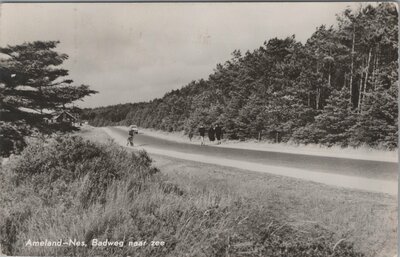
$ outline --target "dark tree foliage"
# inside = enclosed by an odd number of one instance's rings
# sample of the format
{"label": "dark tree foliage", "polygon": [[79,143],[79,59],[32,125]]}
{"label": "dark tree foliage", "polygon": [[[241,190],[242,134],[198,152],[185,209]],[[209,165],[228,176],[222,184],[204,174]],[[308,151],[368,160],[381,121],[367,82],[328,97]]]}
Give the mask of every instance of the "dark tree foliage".
{"label": "dark tree foliage", "polygon": [[231,59],[223,64],[218,64],[207,80],[194,81],[180,89],[169,92],[162,98],[148,102],[86,109],[83,116],[96,126],[136,124],[143,127],[172,131],[196,131],[200,124],[207,126],[217,123],[223,126],[228,138],[235,139],[261,138],[277,141],[294,141],[300,143],[317,143],[327,145],[358,146],[364,144],[374,147],[397,148],[398,90],[398,11],[393,3],[382,3],[376,6],[368,5],[356,10],[347,9],[337,16],[338,25],[334,27],[319,26],[304,45],[296,41],[294,36],[283,39],[274,38],[264,43],[260,48],[242,54],[238,49],[234,51]]}
{"label": "dark tree foliage", "polygon": [[69,72],[59,66],[69,57],[65,54],[61,54],[53,50],[59,42],[55,41],[36,41],[34,42],[0,48],[0,133],[0,145],[1,155],[8,155],[11,151],[20,150],[24,145],[24,137],[36,133],[51,133],[55,131],[70,129],[56,125],[51,125],[45,122],[46,118],[51,118],[52,113],[63,110],[68,110],[72,112],[78,111],[78,108],[69,105],[75,101],[79,100],[86,96],[96,93],[86,85],[74,86],[72,80],[65,78]]}

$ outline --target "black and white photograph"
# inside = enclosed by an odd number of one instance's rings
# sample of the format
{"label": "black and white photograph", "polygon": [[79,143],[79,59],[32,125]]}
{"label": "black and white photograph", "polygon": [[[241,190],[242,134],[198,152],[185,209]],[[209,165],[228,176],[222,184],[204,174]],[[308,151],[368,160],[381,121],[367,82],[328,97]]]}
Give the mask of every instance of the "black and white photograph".
{"label": "black and white photograph", "polygon": [[32,2],[0,1],[0,256],[213,257],[398,257],[398,146],[399,26],[397,2],[153,2]]}

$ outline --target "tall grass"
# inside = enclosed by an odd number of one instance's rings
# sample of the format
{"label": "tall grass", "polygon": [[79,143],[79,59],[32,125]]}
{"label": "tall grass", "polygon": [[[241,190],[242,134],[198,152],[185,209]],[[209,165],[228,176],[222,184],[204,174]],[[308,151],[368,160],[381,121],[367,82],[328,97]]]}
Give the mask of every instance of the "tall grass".
{"label": "tall grass", "polygon": [[[128,256],[309,256],[363,256],[346,243],[333,241],[333,235],[318,226],[308,230],[301,230],[285,222],[266,207],[256,205],[239,195],[231,194],[222,194],[215,190],[200,189],[193,191],[178,187],[170,182],[152,166],[151,159],[144,151],[137,154],[127,152],[114,144],[96,144],[75,136],[57,138],[44,142],[33,142],[18,156],[9,161],[1,170],[0,177],[1,194],[0,199],[0,231],[2,251],[6,254],[21,255]],[[86,243],[87,247],[66,246],[60,247],[30,247],[24,245],[29,240],[60,240],[76,239]],[[124,246],[95,247],[90,245],[93,239],[124,241]],[[135,241],[146,241],[148,245],[131,247],[126,244]],[[151,246],[150,241],[165,241],[165,246]]]}

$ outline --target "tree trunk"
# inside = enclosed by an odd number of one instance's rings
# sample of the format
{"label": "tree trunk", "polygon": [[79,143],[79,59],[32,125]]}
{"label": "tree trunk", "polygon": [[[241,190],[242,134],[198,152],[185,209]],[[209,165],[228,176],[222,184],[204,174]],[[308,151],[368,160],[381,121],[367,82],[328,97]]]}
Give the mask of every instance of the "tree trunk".
{"label": "tree trunk", "polygon": [[377,72],[376,71],[377,67],[379,64],[379,45],[378,43],[375,55],[374,65],[373,69],[372,80],[374,84],[374,91],[376,90],[376,86],[377,82],[376,77]]}
{"label": "tree trunk", "polygon": [[[331,66],[332,66],[330,61],[329,60],[328,67],[328,85],[330,89],[331,87]],[[332,57],[332,51],[330,48],[329,53],[330,57]]]}
{"label": "tree trunk", "polygon": [[331,89],[331,75],[330,70],[331,70],[329,66],[328,82],[329,89],[330,87]]}
{"label": "tree trunk", "polygon": [[369,51],[367,64],[366,68],[366,72],[364,84],[364,94],[365,96],[367,86],[369,71],[371,56],[372,47],[371,49],[370,47]]}
{"label": "tree trunk", "polygon": [[361,76],[359,84],[359,95],[357,109],[358,107],[358,112],[362,111],[361,110],[361,103],[362,99],[361,101],[362,95],[362,88],[363,82],[362,84],[363,73],[361,73]]}
{"label": "tree trunk", "polygon": [[350,101],[351,105],[353,102],[353,77],[354,61],[354,57],[355,37],[355,26],[353,25],[352,43],[351,58],[350,78],[350,85],[349,83],[350,89],[350,96],[351,94]]}
{"label": "tree trunk", "polygon": [[[319,103],[320,93],[320,89],[317,85],[316,92],[316,108],[318,111],[319,107]],[[319,66],[317,61],[317,68],[316,66],[317,70],[317,75],[318,77],[319,70]]]}
{"label": "tree trunk", "polygon": [[363,83],[362,82],[364,73],[363,70],[362,66],[363,68],[364,66],[364,60],[362,64],[361,63],[361,68],[359,84],[358,91],[358,95],[357,112],[361,111],[360,110],[361,104],[362,91],[362,87]]}

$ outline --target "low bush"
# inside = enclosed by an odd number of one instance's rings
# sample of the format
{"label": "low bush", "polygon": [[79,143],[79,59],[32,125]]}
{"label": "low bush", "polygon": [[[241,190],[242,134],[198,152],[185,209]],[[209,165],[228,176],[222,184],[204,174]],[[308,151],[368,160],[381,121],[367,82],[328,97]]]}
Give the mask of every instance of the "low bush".
{"label": "low bush", "polygon": [[[115,181],[128,178],[133,181],[132,185],[137,191],[143,188],[143,182],[158,170],[150,166],[152,161],[144,151],[137,155],[125,151],[119,147],[111,144],[105,145],[96,144],[76,136],[59,136],[47,141],[37,140],[29,144],[20,155],[13,157],[1,171],[1,186],[3,195],[0,200],[0,204],[8,211],[8,215],[3,215],[1,223],[2,238],[9,238],[2,243],[8,250],[14,242],[12,234],[18,231],[27,219],[42,208],[57,208],[64,211],[70,209],[84,209],[95,203],[105,203],[107,189]],[[8,227],[17,228],[11,231]]]}
{"label": "low bush", "polygon": [[13,124],[9,122],[0,121],[0,156],[3,157],[7,157],[11,154],[19,153],[26,145],[24,139],[24,133],[27,129],[22,126],[17,125],[19,124]]}

